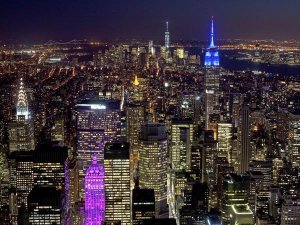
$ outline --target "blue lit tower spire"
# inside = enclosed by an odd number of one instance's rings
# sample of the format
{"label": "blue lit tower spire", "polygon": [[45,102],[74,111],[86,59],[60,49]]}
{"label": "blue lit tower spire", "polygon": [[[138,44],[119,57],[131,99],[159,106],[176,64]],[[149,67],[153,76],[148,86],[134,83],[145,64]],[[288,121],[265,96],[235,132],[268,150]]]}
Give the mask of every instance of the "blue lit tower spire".
{"label": "blue lit tower spire", "polygon": [[219,66],[219,53],[217,48],[214,43],[214,19],[212,16],[211,27],[210,40],[210,44],[206,52],[205,57],[205,66]]}
{"label": "blue lit tower spire", "polygon": [[210,42],[210,46],[208,47],[213,48],[215,47],[214,42],[214,19],[212,16],[211,27],[211,32],[210,36],[211,34]]}

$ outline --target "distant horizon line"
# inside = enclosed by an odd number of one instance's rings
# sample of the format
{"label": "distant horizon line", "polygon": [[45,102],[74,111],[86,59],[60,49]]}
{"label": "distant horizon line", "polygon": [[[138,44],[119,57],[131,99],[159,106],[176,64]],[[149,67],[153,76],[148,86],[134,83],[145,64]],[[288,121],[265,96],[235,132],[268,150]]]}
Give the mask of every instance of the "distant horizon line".
{"label": "distant horizon line", "polygon": [[[116,38],[108,39],[110,38],[96,39],[91,39],[85,38],[83,39],[67,39],[69,40],[61,39],[54,39],[44,40],[42,39],[38,41],[29,41],[7,40],[0,40],[0,44],[26,45],[35,45],[48,44],[46,43],[53,44],[69,44],[73,43],[77,44],[105,44],[111,42],[123,42],[134,41],[138,42],[147,43],[150,41],[152,41],[163,44],[163,40],[150,39],[138,38]],[[264,39],[239,38],[219,38],[221,39],[216,38],[217,42],[220,41],[222,42],[227,41],[227,42],[234,41],[258,42],[262,42],[269,41],[281,43],[279,42],[285,42],[300,43],[300,40],[294,39],[288,39],[284,40],[280,39],[274,39],[270,38]],[[171,43],[171,45],[180,43],[181,42],[192,42],[209,43],[209,40],[191,39],[174,39]],[[217,46],[219,45],[218,43]]]}

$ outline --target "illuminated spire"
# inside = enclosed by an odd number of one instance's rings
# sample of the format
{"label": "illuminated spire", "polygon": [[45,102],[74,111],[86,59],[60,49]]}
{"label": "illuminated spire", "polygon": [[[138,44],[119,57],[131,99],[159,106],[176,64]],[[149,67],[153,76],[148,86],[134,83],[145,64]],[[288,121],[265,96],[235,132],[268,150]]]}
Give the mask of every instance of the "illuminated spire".
{"label": "illuminated spire", "polygon": [[168,50],[170,46],[170,38],[169,27],[169,23],[170,22],[166,21],[166,25],[165,40],[165,46]]}
{"label": "illuminated spire", "polygon": [[25,116],[25,119],[28,119],[29,115],[28,105],[26,93],[24,89],[24,85],[22,77],[20,80],[20,83],[18,95],[18,99],[16,109],[17,107],[17,120],[19,116]]}
{"label": "illuminated spire", "polygon": [[219,53],[217,47],[215,46],[214,39],[214,19],[212,16],[211,23],[210,40],[210,44],[206,52],[205,57],[205,63],[204,61],[205,66],[218,66],[220,65],[219,60]]}
{"label": "illuminated spire", "polygon": [[134,85],[137,86],[139,85],[139,83],[137,75],[135,75]]}
{"label": "illuminated spire", "polygon": [[214,17],[212,17],[211,22],[211,32],[210,36],[211,34],[210,44],[210,48],[214,48],[215,47],[214,42]]}

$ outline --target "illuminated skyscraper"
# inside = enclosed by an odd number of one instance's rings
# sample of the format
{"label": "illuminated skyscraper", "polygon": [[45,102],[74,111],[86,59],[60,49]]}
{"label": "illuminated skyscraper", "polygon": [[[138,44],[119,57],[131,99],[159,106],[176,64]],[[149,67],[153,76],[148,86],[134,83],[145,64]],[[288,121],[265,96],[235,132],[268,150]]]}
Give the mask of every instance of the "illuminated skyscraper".
{"label": "illuminated skyscraper", "polygon": [[214,20],[212,16],[211,27],[210,40],[210,44],[206,52],[205,57],[205,66],[219,66],[219,53],[217,47],[215,46],[214,39]]}
{"label": "illuminated skyscraper", "polygon": [[217,128],[217,124],[219,119],[219,79],[220,75],[219,60],[219,53],[214,43],[214,25],[212,17],[211,31],[210,46],[209,46],[205,55],[205,65],[207,68],[205,74],[204,88],[205,96],[205,126],[206,130],[213,130],[216,139]]}
{"label": "illuminated skyscraper", "polygon": [[68,155],[68,151],[67,147],[50,147],[44,146],[39,148],[34,151],[33,164],[33,172],[34,186],[43,186],[54,187],[58,189],[62,188],[65,182],[64,169],[64,164],[66,159]]}
{"label": "illuminated skyscraper", "polygon": [[134,184],[134,179],[133,179],[136,175],[135,173],[137,168],[138,162],[138,146],[139,134],[141,127],[145,120],[145,114],[143,105],[139,104],[128,104],[126,108],[126,133],[127,143],[128,141],[130,145],[131,165],[131,177],[132,175],[131,182],[132,180],[131,185],[133,188]]}
{"label": "illuminated skyscraper", "polygon": [[144,97],[143,90],[143,85],[140,81],[140,80],[136,74],[134,77],[134,79],[132,89],[131,91],[130,89],[130,95],[128,101],[129,102],[135,103],[139,103],[143,101]]}
{"label": "illuminated skyscraper", "polygon": [[139,179],[141,188],[154,189],[155,194],[156,208],[156,217],[161,213],[166,211],[167,201],[167,152],[168,144],[167,139],[166,128],[164,124],[146,124],[141,126],[141,131],[139,141],[139,170],[140,174]]}
{"label": "illuminated skyscraper", "polygon": [[107,222],[114,221],[121,221],[125,225],[131,225],[131,215],[130,198],[131,194],[130,181],[130,152],[128,143],[107,143],[105,147],[104,154],[105,183],[105,217]]}
{"label": "illuminated skyscraper", "polygon": [[85,177],[85,225],[97,225],[101,224],[101,222],[105,220],[105,201],[104,178],[104,170],[103,166],[102,166],[97,163],[97,159],[94,155],[92,165],[87,169]]}
{"label": "illuminated skyscraper", "polygon": [[300,154],[299,150],[300,146],[300,136],[299,132],[300,126],[300,116],[299,112],[292,110],[283,109],[279,109],[277,119],[277,137],[279,140],[283,142],[288,143],[287,153],[288,159],[292,164],[295,168],[300,166]]}
{"label": "illuminated skyscraper", "polygon": [[232,135],[233,127],[231,123],[218,123],[218,133],[217,137],[218,141],[218,154],[216,154],[220,157],[226,157],[229,163],[232,163]]}
{"label": "illuminated skyscraper", "polygon": [[190,170],[191,168],[191,149],[193,141],[194,132],[194,128],[193,121],[190,119],[181,120],[179,119],[174,119],[172,120],[171,129],[171,141],[170,150],[169,152],[172,165],[172,169],[177,170],[183,170],[181,169]]}
{"label": "illuminated skyscraper", "polygon": [[170,37],[169,28],[169,24],[167,20],[166,25],[165,40],[165,48],[168,50],[170,46]]}
{"label": "illuminated skyscraper", "polygon": [[239,168],[239,172],[243,173],[247,171],[248,171],[251,158],[252,155],[250,145],[250,124],[249,120],[250,114],[250,108],[247,106],[243,106],[240,111],[240,122],[238,128],[238,162],[240,163]]}
{"label": "illuminated skyscraper", "polygon": [[[33,155],[33,169],[32,167],[33,174],[31,175],[33,178],[33,188],[28,196],[28,202],[29,220],[30,224],[44,225],[47,224],[61,224],[62,220],[62,206],[61,208],[62,198],[61,200],[63,185],[65,184],[64,167],[64,163],[66,160],[68,152],[66,147],[59,147],[41,146],[34,151],[31,151]],[[21,190],[24,189],[24,185],[28,184],[30,176],[30,171],[26,171],[23,167],[22,172],[17,189]],[[27,182],[23,181],[28,178]]]}
{"label": "illuminated skyscraper", "polygon": [[111,142],[115,140],[118,136],[120,132],[120,101],[96,100],[91,100],[87,101],[84,101],[76,105],[77,117],[77,147],[79,170],[79,179],[80,197],[84,199],[84,173],[91,161],[92,156],[96,154],[100,164],[103,165],[104,155],[104,147],[106,142]]}
{"label": "illuminated skyscraper", "polygon": [[17,199],[17,204],[19,208],[23,202],[27,207],[27,198],[31,190],[32,190],[34,181],[33,176],[33,151],[16,151],[11,153],[9,159],[10,157],[9,165],[10,163],[10,185],[16,189]]}
{"label": "illuminated skyscraper", "polygon": [[155,52],[155,50],[153,46],[153,42],[154,41],[150,40],[148,46],[148,54],[149,52],[150,56],[154,56]]}
{"label": "illuminated skyscraper", "polygon": [[216,140],[217,130],[217,126],[220,109],[219,108],[219,98],[220,72],[219,68],[207,68],[205,74],[204,78],[205,98],[205,126],[206,130],[213,130],[214,132],[215,138]]}
{"label": "illuminated skyscraper", "polygon": [[300,126],[300,114],[296,112],[291,111],[289,112],[288,113],[288,128],[289,132],[288,145],[288,156],[289,160],[295,168],[300,166],[300,150],[299,152],[300,146],[300,132],[299,134]]}
{"label": "illuminated skyscraper", "polygon": [[24,87],[23,79],[21,78],[19,90],[18,95],[18,99],[16,107],[16,121],[9,124],[9,151],[11,152],[15,151],[28,150],[33,150],[35,145],[34,138],[34,130],[33,123],[29,110],[27,98],[26,93]]}

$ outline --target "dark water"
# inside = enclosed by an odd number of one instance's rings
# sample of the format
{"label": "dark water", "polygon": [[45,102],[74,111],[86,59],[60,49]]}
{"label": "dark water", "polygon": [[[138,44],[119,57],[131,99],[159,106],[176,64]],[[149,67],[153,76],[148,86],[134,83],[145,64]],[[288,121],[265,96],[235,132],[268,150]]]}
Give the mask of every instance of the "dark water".
{"label": "dark water", "polygon": [[300,77],[300,66],[278,65],[262,63],[256,63],[249,61],[232,59],[227,57],[221,56],[220,61],[222,67],[228,70],[235,71],[248,70],[255,71],[255,70],[269,73],[274,75],[277,74],[285,76],[296,76]]}
{"label": "dark water", "polygon": [[[237,55],[237,53],[239,52],[230,50],[231,51],[220,51],[220,65],[224,68],[231,71],[243,71],[247,70],[256,71],[260,71],[268,73],[274,75],[278,74],[284,76],[295,76],[300,77],[300,65],[296,66],[282,65],[278,65],[263,63],[255,63],[251,61],[241,60],[234,59],[233,57]],[[193,54],[199,54],[204,57],[204,51],[200,48],[195,48],[191,47],[193,48],[187,48],[188,51]],[[204,58],[202,56],[202,62],[204,62]]]}

